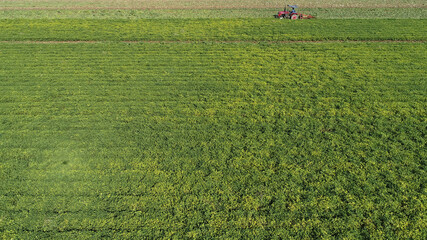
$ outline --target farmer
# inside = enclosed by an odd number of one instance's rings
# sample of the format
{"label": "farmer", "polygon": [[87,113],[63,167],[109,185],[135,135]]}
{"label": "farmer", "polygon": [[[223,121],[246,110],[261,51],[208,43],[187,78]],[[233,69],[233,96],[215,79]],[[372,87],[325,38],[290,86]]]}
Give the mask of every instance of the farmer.
{"label": "farmer", "polygon": [[292,11],[289,13],[292,14],[296,13],[296,12],[295,8],[292,8]]}
{"label": "farmer", "polygon": [[296,14],[296,12],[295,8],[299,7],[296,5],[288,5],[288,7],[292,8],[292,11],[290,12],[291,16],[292,14]]}

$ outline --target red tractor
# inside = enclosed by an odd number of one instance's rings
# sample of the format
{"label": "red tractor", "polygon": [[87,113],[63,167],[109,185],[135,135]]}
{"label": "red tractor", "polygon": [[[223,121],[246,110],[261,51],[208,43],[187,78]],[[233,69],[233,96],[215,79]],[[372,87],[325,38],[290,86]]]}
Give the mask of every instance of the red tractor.
{"label": "red tractor", "polygon": [[301,14],[303,13],[297,13],[295,9],[299,7],[296,5],[286,5],[291,8],[293,9],[290,11],[285,7],[284,11],[279,11],[277,15],[275,15],[276,18],[283,19],[294,19],[292,20],[299,19],[310,19],[315,17],[311,15]]}

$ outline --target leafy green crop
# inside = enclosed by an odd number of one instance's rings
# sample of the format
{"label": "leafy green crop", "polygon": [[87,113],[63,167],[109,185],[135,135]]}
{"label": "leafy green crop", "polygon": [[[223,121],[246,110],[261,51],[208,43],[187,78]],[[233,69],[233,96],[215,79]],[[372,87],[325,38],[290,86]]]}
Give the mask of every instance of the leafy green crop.
{"label": "leafy green crop", "polygon": [[[69,9],[23,10],[8,10],[0,11],[0,19],[165,19],[214,18],[272,18],[282,7],[274,8],[252,9],[99,9],[73,10]],[[427,19],[427,8],[398,8],[394,7],[392,8],[302,8],[297,11],[315,16],[319,19]]]}
{"label": "leafy green crop", "polygon": [[422,30],[427,23],[426,19],[417,20],[413,19],[401,20],[357,20],[353,19],[339,20],[310,20],[296,21],[272,19],[156,19],[134,20],[87,20],[73,19],[51,20],[0,20],[0,41],[45,40],[59,41],[80,40],[107,41],[137,41],[141,40],[162,41],[257,41],[330,40],[426,40],[426,34]]}
{"label": "leafy green crop", "polygon": [[[128,239],[158,238],[335,239],[385,239],[402,238],[423,239],[426,235],[425,217],[427,197],[425,193],[426,171],[425,167],[427,122],[426,44],[421,43],[124,43],[0,43],[0,221],[0,237],[7,239],[109,238]],[[155,25],[147,22],[35,21],[25,30],[26,21],[2,21],[1,39],[5,40],[44,39],[158,39],[158,35],[136,35],[130,29]],[[208,39],[225,40],[233,37],[215,37],[221,23],[230,23],[229,29],[244,21],[214,21],[204,29]],[[196,35],[178,35],[176,39],[201,40],[198,33],[201,22],[175,23]],[[271,39],[272,26],[260,29],[264,35],[247,35],[233,31],[244,39]],[[271,23],[272,25],[309,27],[321,28],[326,22]],[[390,21],[377,21],[371,29],[386,27]],[[168,28],[172,22],[164,21],[155,26]],[[412,22],[404,28],[415,28],[420,22]],[[85,35],[90,28],[96,32],[89,38]],[[395,34],[381,28],[386,37]],[[171,31],[164,39],[175,39]],[[423,36],[410,31],[406,36]],[[319,30],[318,35],[330,39]],[[215,34],[206,29],[217,29]],[[14,34],[8,31],[22,29]]]}

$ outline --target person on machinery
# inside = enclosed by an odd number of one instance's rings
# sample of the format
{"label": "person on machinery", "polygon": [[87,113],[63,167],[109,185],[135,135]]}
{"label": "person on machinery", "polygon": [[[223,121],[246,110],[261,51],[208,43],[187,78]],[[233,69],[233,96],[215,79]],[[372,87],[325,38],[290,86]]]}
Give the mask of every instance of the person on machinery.
{"label": "person on machinery", "polygon": [[297,13],[295,9],[296,7],[297,9],[297,5],[287,5],[293,9],[290,11],[291,16],[292,14],[296,14]]}

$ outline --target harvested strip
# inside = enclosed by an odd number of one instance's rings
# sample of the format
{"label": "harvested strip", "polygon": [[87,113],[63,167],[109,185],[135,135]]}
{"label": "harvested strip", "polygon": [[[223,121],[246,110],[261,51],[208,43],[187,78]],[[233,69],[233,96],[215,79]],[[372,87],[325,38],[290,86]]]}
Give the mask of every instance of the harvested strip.
{"label": "harvested strip", "polygon": [[[271,1],[257,0],[243,0],[235,1],[223,0],[211,0],[207,1],[191,0],[159,0],[131,1],[127,0],[123,1],[101,0],[80,0],[76,1],[40,0],[10,0],[2,2],[2,9],[91,9],[177,9],[229,9],[234,8],[238,9],[247,8],[276,8],[283,5],[283,1],[275,0]],[[326,1],[300,0],[297,4],[305,8],[309,7],[326,8],[378,8],[382,7],[395,8],[415,8],[426,7],[425,1],[420,0],[402,1],[396,0],[380,1],[370,0],[366,0],[361,3],[360,1],[336,0]]]}

